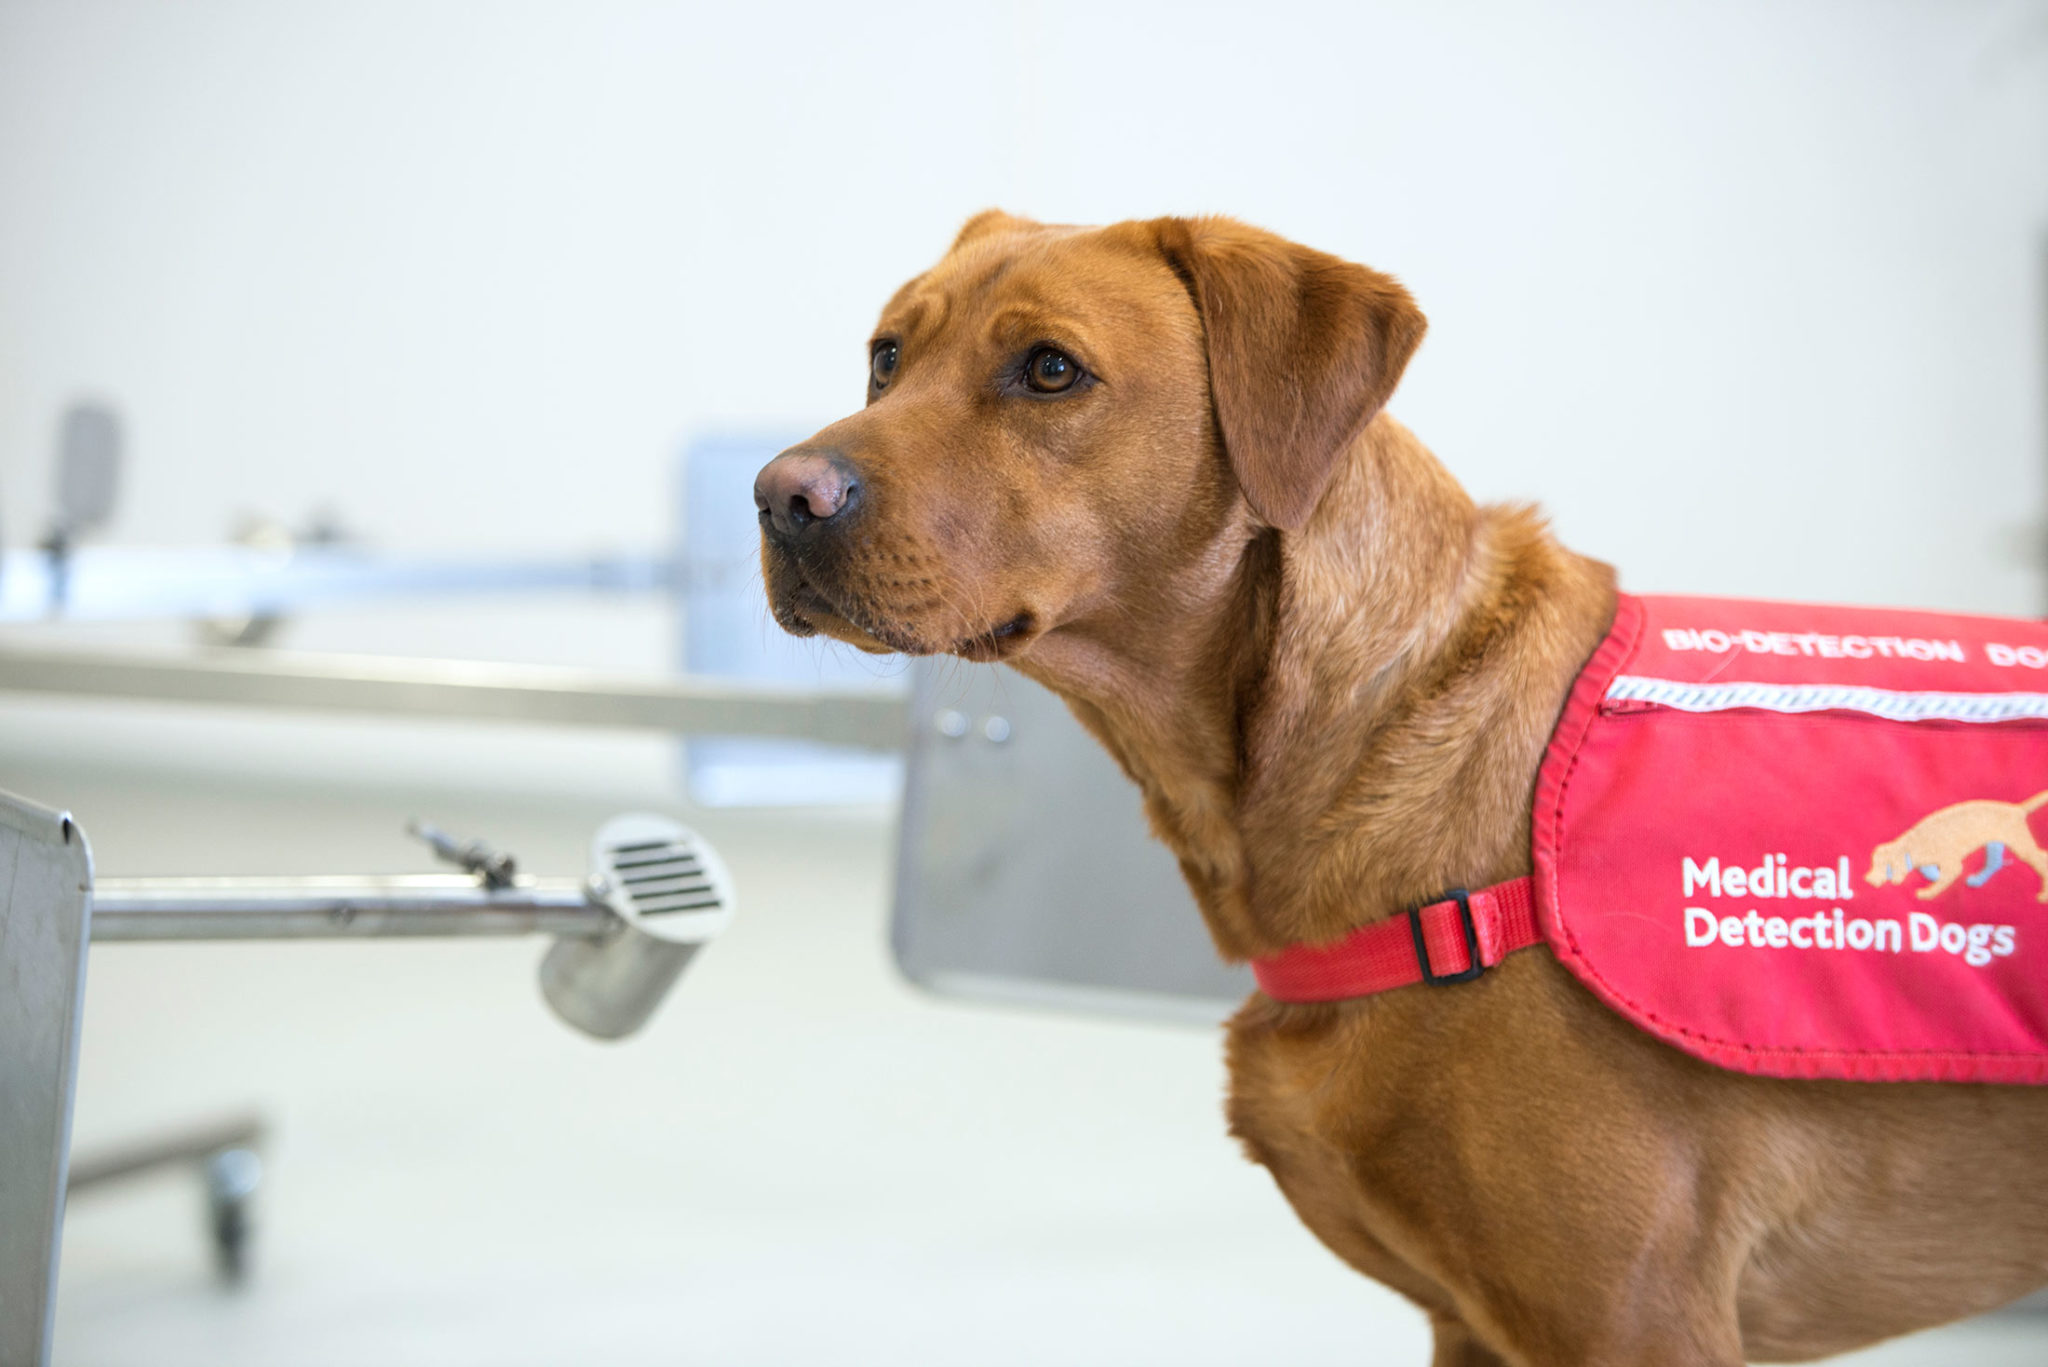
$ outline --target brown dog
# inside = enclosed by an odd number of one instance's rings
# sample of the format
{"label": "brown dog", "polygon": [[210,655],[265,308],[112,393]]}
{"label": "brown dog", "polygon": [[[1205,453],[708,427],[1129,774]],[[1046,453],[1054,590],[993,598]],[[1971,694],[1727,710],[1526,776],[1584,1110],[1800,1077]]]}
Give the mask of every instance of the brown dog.
{"label": "brown dog", "polygon": [[[1155,833],[1175,850],[1220,951],[1235,959],[1331,938],[1425,900],[1529,873],[1533,776],[1571,680],[1610,622],[1612,572],[1559,546],[1528,507],[1476,507],[1416,438],[1380,412],[1425,328],[1414,302],[1394,279],[1225,219],[1166,219],[1094,229],[1046,226],[991,212],[970,221],[945,259],[890,300],[871,345],[867,407],[772,461],[758,481],[767,583],[778,622],[869,648],[1004,661],[1061,693],[1140,787]],[[1993,1307],[2048,1281],[2048,1089],[1778,1081],[1718,1070],[1658,1043],[1601,1007],[1547,952],[1515,954],[1477,981],[1310,1007],[1252,997],[1229,1025],[1231,1127],[1328,1247],[1427,1310],[1443,1364],[1724,1364],[1821,1356]]]}

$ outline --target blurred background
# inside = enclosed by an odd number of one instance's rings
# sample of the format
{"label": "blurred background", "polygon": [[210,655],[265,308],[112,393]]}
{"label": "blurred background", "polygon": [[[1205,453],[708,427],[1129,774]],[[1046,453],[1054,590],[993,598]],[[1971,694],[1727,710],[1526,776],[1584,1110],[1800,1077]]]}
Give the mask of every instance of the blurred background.
{"label": "blurred background", "polygon": [[[718,671],[902,693],[903,667],[777,640],[743,562],[754,513],[726,476],[860,403],[873,316],[983,206],[1064,222],[1223,211],[1401,276],[1432,323],[1392,407],[1480,497],[1541,501],[1569,544],[1618,564],[1626,587],[2039,614],[2048,595],[2048,5],[2032,0],[1170,5],[124,3],[0,0],[0,533],[3,599],[45,569],[65,411],[84,403],[119,416],[120,494],[86,550],[165,553],[136,572],[161,586],[179,554],[309,531],[391,564],[640,566],[630,592],[385,590],[292,607],[258,647],[567,666],[638,678]],[[894,762],[805,770],[833,805],[789,806],[789,784],[694,783],[669,734],[110,701],[49,690],[0,693],[0,786],[78,815],[105,875],[428,869],[400,828],[414,814],[515,849],[531,869],[579,874],[597,821],[634,806],[679,814],[726,853],[742,914],[641,1036],[610,1046],[571,1035],[533,999],[534,943],[105,946],[92,953],[75,1124],[78,1151],[252,1108],[268,1127],[255,1270],[237,1291],[215,1285],[189,1180],[173,1172],[79,1195],[66,1226],[55,1357],[67,1364],[1042,1362],[1423,1362],[1421,1320],[1324,1253],[1223,1134],[1213,1026],[922,994],[893,963],[887,926],[897,873]],[[0,651],[191,651],[194,609],[56,615],[31,596],[0,624]],[[2044,1329],[2009,1317],[1878,1350],[1869,1363],[2039,1362]],[[713,544],[740,551],[675,591],[674,569]]]}

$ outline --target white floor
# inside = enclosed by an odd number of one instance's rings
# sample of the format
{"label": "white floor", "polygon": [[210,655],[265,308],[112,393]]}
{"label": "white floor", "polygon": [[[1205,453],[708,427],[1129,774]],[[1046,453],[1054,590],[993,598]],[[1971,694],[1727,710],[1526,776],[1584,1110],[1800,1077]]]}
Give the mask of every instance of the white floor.
{"label": "white floor", "polygon": [[[886,959],[887,815],[692,815],[728,857],[743,893],[742,917],[642,1037],[607,1047],[576,1036],[549,1017],[532,983],[538,943],[102,947],[93,953],[75,1138],[78,1151],[253,1105],[273,1122],[256,1277],[235,1294],[211,1283],[192,1180],[154,1177],[81,1195],[66,1225],[56,1356],[67,1367],[237,1367],[241,1364],[1019,1364],[1425,1363],[1428,1337],[1413,1311],[1324,1254],[1221,1132],[1221,1073],[1213,1031],[940,1002],[904,985]],[[586,834],[609,811],[660,798],[662,755],[609,742],[537,738],[576,778],[546,797],[480,763],[453,776],[364,779],[368,732],[333,726],[259,732],[155,714],[8,705],[0,711],[0,785],[74,810],[90,833],[101,873],[386,871],[425,866],[397,832],[414,812],[505,843],[537,871],[580,873]],[[1849,1362],[2014,1367],[2048,1361],[2048,1319],[2007,1318],[1892,1345]],[[294,769],[326,772],[339,783],[277,777]]]}

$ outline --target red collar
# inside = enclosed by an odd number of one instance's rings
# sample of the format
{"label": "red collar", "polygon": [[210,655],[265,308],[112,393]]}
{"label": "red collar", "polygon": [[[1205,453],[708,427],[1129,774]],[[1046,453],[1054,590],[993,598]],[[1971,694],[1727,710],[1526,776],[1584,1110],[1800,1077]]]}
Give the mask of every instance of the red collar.
{"label": "red collar", "polygon": [[1535,914],[1532,878],[1522,877],[1474,892],[1456,890],[1445,900],[1362,927],[1337,941],[1321,945],[1296,945],[1250,963],[1259,987],[1269,997],[1289,1003],[1323,1002],[1362,997],[1425,981],[1435,985],[1469,981],[1513,951],[1543,942]]}

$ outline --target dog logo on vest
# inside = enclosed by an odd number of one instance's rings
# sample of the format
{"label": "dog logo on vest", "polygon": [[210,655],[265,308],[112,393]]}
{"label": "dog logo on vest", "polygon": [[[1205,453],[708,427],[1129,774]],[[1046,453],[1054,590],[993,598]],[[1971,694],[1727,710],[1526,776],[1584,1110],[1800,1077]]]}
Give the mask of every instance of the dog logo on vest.
{"label": "dog logo on vest", "polygon": [[1981,887],[2004,866],[2008,854],[2032,868],[2043,883],[2036,900],[2048,903],[2048,855],[2036,841],[2028,825],[2027,815],[2048,802],[2048,790],[2019,803],[1985,799],[1960,802],[1928,815],[1897,838],[1874,847],[1867,882],[1873,886],[1899,883],[1917,869],[1930,883],[1916,893],[1921,901],[1937,897],[1964,876],[1964,860],[1980,849],[1986,853],[1982,869],[1962,880],[1972,888]]}

